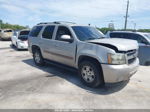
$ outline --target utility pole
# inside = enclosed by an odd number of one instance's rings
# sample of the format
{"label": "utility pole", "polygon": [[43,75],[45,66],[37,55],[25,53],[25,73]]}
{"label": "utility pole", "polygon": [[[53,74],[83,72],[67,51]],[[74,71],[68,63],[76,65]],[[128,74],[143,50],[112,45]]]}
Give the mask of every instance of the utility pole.
{"label": "utility pole", "polygon": [[134,23],[134,29],[136,32],[136,23]]}
{"label": "utility pole", "polygon": [[127,29],[127,25],[129,14],[128,16],[129,4],[129,0],[127,2],[127,6],[125,19],[125,24],[124,29],[126,30]]}
{"label": "utility pole", "polygon": [[133,23],[133,28],[136,32],[136,25],[137,25],[134,21],[130,21]]}
{"label": "utility pole", "polygon": [[2,20],[0,20],[0,30],[2,27]]}

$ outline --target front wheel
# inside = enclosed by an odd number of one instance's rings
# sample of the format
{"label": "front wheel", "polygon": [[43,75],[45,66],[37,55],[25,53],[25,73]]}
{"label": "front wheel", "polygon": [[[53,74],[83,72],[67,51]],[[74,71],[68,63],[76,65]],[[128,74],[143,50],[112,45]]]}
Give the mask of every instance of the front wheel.
{"label": "front wheel", "polygon": [[33,57],[35,64],[39,66],[43,66],[45,64],[44,61],[43,56],[42,58],[41,51],[38,49],[36,49],[33,53]]}
{"label": "front wheel", "polygon": [[79,66],[79,75],[82,82],[86,85],[90,87],[97,87],[104,84],[103,76],[101,67],[98,65],[99,64],[93,61],[84,61],[80,63]]}

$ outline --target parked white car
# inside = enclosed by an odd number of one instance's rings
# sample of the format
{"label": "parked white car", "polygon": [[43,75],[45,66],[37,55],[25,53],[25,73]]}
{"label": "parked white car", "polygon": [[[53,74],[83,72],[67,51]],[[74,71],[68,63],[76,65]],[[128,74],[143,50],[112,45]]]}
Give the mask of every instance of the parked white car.
{"label": "parked white car", "polygon": [[25,29],[27,30],[15,31],[14,32],[14,33],[12,37],[11,36],[12,45],[16,46],[17,50],[24,49],[28,49],[28,41],[27,43],[28,37],[28,33],[29,35],[30,30],[29,30]]}

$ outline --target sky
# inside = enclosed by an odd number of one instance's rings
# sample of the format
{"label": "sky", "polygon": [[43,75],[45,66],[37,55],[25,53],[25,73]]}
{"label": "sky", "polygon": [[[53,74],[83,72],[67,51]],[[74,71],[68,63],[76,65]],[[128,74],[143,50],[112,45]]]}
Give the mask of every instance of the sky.
{"label": "sky", "polygon": [[[68,21],[75,22],[79,24],[91,24],[92,26],[101,27],[107,27],[110,22],[114,23],[116,29],[121,29],[125,26],[124,25],[125,18],[124,18],[126,10],[127,0],[0,0],[0,19],[4,21],[2,22],[7,22],[12,24],[16,24],[33,27],[36,24],[42,22],[63,21]],[[150,29],[150,0],[130,0],[129,13],[128,24],[127,28],[134,28],[134,24],[136,23],[136,29]]]}

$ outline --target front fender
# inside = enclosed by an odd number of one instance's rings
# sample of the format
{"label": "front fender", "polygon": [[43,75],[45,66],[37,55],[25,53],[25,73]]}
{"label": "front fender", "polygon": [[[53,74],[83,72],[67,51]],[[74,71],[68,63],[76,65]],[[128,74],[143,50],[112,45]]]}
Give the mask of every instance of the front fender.
{"label": "front fender", "polygon": [[78,61],[81,55],[82,56],[86,56],[91,57],[99,61],[99,63],[107,63],[107,57],[108,53],[114,53],[115,51],[109,48],[99,45],[98,45],[91,43],[80,43],[82,44],[78,45],[77,54],[76,58],[77,62],[76,60],[76,65],[78,65]]}

